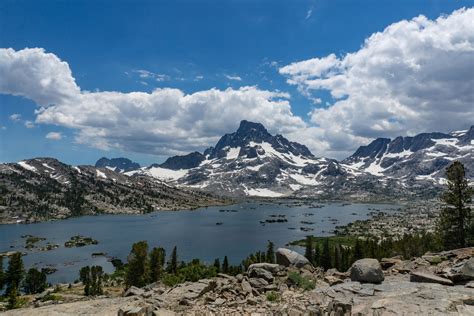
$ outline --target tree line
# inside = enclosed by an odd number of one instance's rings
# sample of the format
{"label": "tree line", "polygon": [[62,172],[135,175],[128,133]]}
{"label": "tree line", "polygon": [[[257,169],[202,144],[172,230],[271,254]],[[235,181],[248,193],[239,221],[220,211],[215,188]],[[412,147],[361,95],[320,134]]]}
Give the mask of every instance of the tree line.
{"label": "tree line", "polygon": [[5,292],[4,294],[8,299],[7,309],[18,308],[22,301],[19,298],[20,290],[27,294],[34,294],[43,292],[48,287],[46,274],[43,270],[39,270],[35,268],[31,268],[25,272],[24,265],[22,259],[22,255],[19,251],[10,256],[6,271],[4,271],[3,264],[3,257],[0,257],[0,291],[5,288]]}
{"label": "tree line", "polygon": [[398,239],[388,238],[380,238],[372,236],[360,237],[347,237],[353,244],[349,246],[347,242],[337,242],[338,238],[331,237],[321,240],[312,236],[307,236],[305,242],[305,256],[313,265],[322,267],[326,270],[331,268],[335,268],[340,271],[346,271],[357,260],[363,258],[374,258],[378,259],[391,257],[399,255],[406,259],[420,256],[429,251],[439,251],[474,246],[474,222],[471,209],[473,191],[465,177],[465,169],[461,162],[456,161],[448,167],[446,172],[447,188],[441,195],[440,199],[442,203],[436,231],[432,233],[407,234]]}

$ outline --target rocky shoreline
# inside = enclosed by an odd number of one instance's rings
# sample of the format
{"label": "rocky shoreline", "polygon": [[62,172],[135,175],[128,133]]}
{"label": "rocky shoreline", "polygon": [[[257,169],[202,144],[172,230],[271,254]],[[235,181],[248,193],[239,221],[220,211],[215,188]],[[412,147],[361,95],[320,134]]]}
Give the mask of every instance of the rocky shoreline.
{"label": "rocky shoreline", "polygon": [[383,259],[379,262],[374,259],[360,259],[346,272],[339,272],[333,269],[327,271],[311,266],[304,257],[290,250],[280,248],[277,252],[277,264],[259,263],[251,265],[245,273],[235,276],[220,274],[215,278],[185,283],[172,287],[167,287],[160,283],[154,283],[143,288],[130,288],[119,297],[89,299],[76,294],[76,302],[70,297],[69,302],[41,302],[46,293],[38,295],[31,300],[30,307],[6,312],[6,315],[84,315],[89,314],[134,316],[163,315],[410,315],[414,314],[427,315],[474,315],[474,248],[466,248],[429,254],[410,260],[403,260],[397,257]]}
{"label": "rocky shoreline", "polygon": [[379,238],[392,238],[397,239],[407,234],[415,234],[424,232],[431,233],[435,231],[436,227],[436,219],[438,218],[440,206],[438,200],[433,199],[429,200],[423,200],[412,202],[401,207],[394,213],[388,213],[377,210],[373,210],[371,219],[361,221],[356,221],[344,226],[336,227],[336,235],[351,236],[355,237],[368,235]]}

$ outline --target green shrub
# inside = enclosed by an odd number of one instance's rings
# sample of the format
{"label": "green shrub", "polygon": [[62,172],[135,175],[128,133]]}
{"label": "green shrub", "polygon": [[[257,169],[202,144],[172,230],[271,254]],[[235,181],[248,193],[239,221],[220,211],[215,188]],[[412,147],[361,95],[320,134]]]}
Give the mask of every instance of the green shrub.
{"label": "green shrub", "polygon": [[163,275],[162,281],[163,283],[168,286],[174,286],[180,283],[186,282],[183,276],[172,274],[167,273]]}
{"label": "green shrub", "polygon": [[305,291],[314,289],[315,287],[315,282],[306,277],[304,277],[296,272],[290,272],[288,276],[288,278],[292,284],[296,285],[297,287],[301,288]]}
{"label": "green shrub", "polygon": [[271,302],[279,301],[280,299],[280,298],[279,294],[273,291],[269,291],[271,292],[267,292],[266,295],[267,300]]}
{"label": "green shrub", "polygon": [[63,297],[60,295],[52,293],[50,293],[46,295],[41,299],[42,302],[49,301],[59,301],[63,300]]}

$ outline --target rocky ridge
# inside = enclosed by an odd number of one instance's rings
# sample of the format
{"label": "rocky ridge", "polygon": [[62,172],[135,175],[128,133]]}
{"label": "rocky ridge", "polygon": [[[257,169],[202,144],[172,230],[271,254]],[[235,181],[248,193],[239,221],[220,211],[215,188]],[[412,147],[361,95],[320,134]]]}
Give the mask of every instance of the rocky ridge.
{"label": "rocky ridge", "polygon": [[243,120],[236,132],[224,135],[215,146],[207,149],[202,153],[196,152],[181,156],[170,157],[163,164],[157,164],[127,172],[128,175],[142,174],[157,178],[175,185],[186,186],[234,197],[251,196],[276,197],[308,197],[324,199],[338,198],[368,200],[405,196],[434,197],[445,183],[444,170],[454,159],[465,163],[468,178],[474,178],[473,140],[474,128],[449,134],[437,133],[424,133],[411,137],[398,137],[393,140],[386,138],[378,138],[368,145],[360,147],[353,155],[341,161],[322,157],[315,157],[306,146],[288,140],[281,135],[271,135],[262,124]]}
{"label": "rocky ridge", "polygon": [[208,194],[188,188],[176,188],[157,179],[138,175],[130,177],[106,168],[98,168],[90,166],[71,166],[51,158],[35,158],[14,163],[0,164],[0,223],[31,222],[102,213],[126,213],[137,214],[160,210],[192,209],[202,206],[221,204],[225,202]]}
{"label": "rocky ridge", "polygon": [[379,177],[388,177],[402,180],[406,182],[413,181],[426,184],[439,185],[445,184],[444,169],[454,160],[461,161],[465,166],[468,178],[474,179],[474,125],[468,131],[459,131],[448,134],[440,133],[422,133],[412,137],[397,137],[393,140],[386,138],[378,138],[368,145],[360,147],[355,153],[341,162],[343,164]]}
{"label": "rocky ridge", "polygon": [[[139,289],[133,287],[126,291],[122,299],[101,299],[61,305],[53,305],[7,312],[6,315],[47,315],[53,313],[60,315],[95,314],[99,309],[102,315],[359,315],[410,315],[414,314],[427,315],[472,315],[474,311],[474,248],[466,248],[438,253],[428,253],[422,257],[411,260],[403,260],[397,257],[382,259],[380,263],[373,259],[364,259],[356,262],[348,272],[342,272],[332,269],[325,272],[308,264],[299,267],[295,266],[301,256],[289,250],[278,249],[277,264],[261,263],[250,265],[245,274],[234,276],[220,274],[215,278],[185,283],[169,288],[157,283]],[[312,286],[303,288],[299,280],[303,280]],[[357,269],[358,273],[353,273],[352,269]],[[375,279],[366,277],[376,275]]]}
{"label": "rocky ridge", "polygon": [[115,158],[109,159],[105,157],[102,157],[96,162],[95,167],[98,168],[105,168],[121,173],[130,171],[135,170],[140,168],[140,164],[134,162],[127,158]]}

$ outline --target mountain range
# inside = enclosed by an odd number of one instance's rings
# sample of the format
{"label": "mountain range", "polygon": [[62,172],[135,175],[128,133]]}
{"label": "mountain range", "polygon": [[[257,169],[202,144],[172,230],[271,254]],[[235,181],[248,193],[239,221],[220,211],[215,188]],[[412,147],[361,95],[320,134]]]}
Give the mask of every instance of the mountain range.
{"label": "mountain range", "polygon": [[[377,138],[366,146],[362,146],[351,156],[341,161],[322,157],[315,157],[306,146],[288,140],[281,135],[271,135],[262,124],[243,120],[236,132],[224,135],[215,146],[207,149],[202,153],[194,152],[186,155],[170,157],[163,163],[123,172],[128,176],[143,175],[155,178],[177,186],[184,186],[231,196],[259,196],[276,197],[287,196],[310,197],[328,197],[393,196],[420,194],[433,194],[445,183],[444,170],[453,160],[459,160],[465,165],[468,178],[474,179],[474,161],[473,157],[474,145],[474,126],[465,131],[459,131],[448,134],[436,132],[419,134],[413,137]],[[115,168],[115,164],[106,167]]]}
{"label": "mountain range", "polygon": [[456,159],[465,165],[467,178],[472,182],[474,178],[474,125],[469,130],[452,132],[448,134],[436,132],[395,138],[377,138],[369,144],[358,148],[353,155],[340,161],[316,156],[304,145],[290,141],[281,135],[271,135],[261,123],[242,121],[236,132],[223,135],[216,145],[203,151],[168,158],[165,162],[144,167],[126,158],[100,158],[94,166],[70,166],[52,158],[36,158],[13,163],[0,163],[0,222],[9,222],[21,215],[33,221],[78,215],[104,213],[142,213],[160,209],[180,209],[225,203],[226,197],[285,197],[327,199],[378,200],[436,196],[445,183],[445,168]]}

